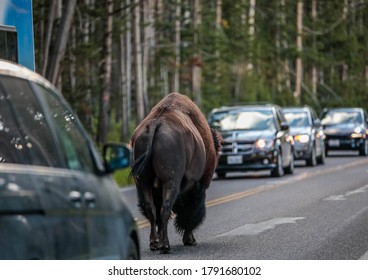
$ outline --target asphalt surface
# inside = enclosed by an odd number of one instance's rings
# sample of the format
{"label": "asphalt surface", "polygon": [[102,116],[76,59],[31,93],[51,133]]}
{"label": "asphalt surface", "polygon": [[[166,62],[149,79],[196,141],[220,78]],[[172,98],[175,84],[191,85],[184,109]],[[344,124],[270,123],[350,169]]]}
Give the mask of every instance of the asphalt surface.
{"label": "asphalt surface", "polygon": [[127,200],[140,228],[142,259],[206,259],[269,260],[343,260],[368,259],[368,157],[358,157],[355,152],[337,152],[327,158],[325,164],[306,168],[304,162],[296,162],[295,174],[277,178],[271,178],[268,172],[236,173],[223,180],[214,179],[207,193],[207,212],[206,221],[194,232],[199,245],[192,247],[183,246],[180,235],[176,233],[171,221],[169,225],[169,237],[172,250],[170,254],[162,255],[157,252],[151,252],[148,247],[149,235],[149,225],[137,208],[136,192],[134,187],[125,188],[122,192]]}

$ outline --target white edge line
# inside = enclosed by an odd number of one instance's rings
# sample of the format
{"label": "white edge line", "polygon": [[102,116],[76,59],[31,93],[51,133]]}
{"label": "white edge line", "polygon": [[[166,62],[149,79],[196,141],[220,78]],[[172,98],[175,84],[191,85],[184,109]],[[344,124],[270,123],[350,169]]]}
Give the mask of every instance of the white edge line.
{"label": "white edge line", "polygon": [[359,259],[360,260],[368,260],[368,251]]}

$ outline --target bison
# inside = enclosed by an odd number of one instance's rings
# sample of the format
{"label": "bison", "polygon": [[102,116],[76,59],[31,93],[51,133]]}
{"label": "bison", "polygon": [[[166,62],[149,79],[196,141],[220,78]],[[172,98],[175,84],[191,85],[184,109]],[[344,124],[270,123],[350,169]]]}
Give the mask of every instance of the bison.
{"label": "bison", "polygon": [[171,213],[175,213],[175,227],[178,232],[183,235],[183,244],[189,246],[197,244],[192,231],[201,224],[205,217],[205,203],[206,191],[210,184],[217,164],[222,138],[218,132],[210,128],[203,114],[194,102],[186,96],[179,93],[171,93],[165,97],[155,106],[144,120],[138,125],[133,134],[131,140],[133,151],[132,175],[135,181],[138,195],[138,205],[142,213],[149,220],[151,227],[149,248],[153,251],[159,249],[161,254],[170,252],[170,245],[168,237],[167,228]]}

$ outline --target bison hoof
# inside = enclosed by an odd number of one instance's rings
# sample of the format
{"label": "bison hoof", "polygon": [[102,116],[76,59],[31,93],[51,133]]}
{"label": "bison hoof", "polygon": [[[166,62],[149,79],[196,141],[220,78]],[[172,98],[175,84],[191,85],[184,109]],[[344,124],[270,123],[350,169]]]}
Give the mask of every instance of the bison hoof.
{"label": "bison hoof", "polygon": [[158,250],[158,242],[156,241],[154,242],[150,242],[150,245],[149,246],[151,251],[154,251]]}
{"label": "bison hoof", "polygon": [[186,246],[196,246],[197,244],[197,243],[194,237],[193,236],[189,237],[183,238],[183,244]]}
{"label": "bison hoof", "polygon": [[167,254],[169,253],[171,249],[169,245],[163,245],[165,246],[161,246],[160,249],[160,254]]}

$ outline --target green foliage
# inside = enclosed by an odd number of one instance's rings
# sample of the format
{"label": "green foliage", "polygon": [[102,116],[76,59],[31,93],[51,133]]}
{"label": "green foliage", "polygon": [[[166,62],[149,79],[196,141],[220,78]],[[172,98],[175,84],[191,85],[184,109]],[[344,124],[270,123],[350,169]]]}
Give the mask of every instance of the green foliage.
{"label": "green foliage", "polygon": [[[303,1],[303,16],[302,51],[296,49],[297,27],[297,0],[256,0],[254,20],[254,34],[251,36],[250,13],[250,0],[222,0],[220,29],[216,28],[216,0],[201,0],[201,24],[198,30],[194,30],[193,0],[181,0],[180,35],[181,39],[180,52],[180,92],[193,98],[192,85],[192,66],[197,63],[201,68],[201,109],[206,115],[212,108],[238,103],[274,103],[284,106],[297,105],[294,95],[296,80],[296,58],[301,57],[303,66],[301,102],[319,110],[324,107],[339,106],[360,106],[368,102],[367,74],[368,68],[368,7],[367,1],[317,0],[317,18],[312,17],[312,1]],[[78,12],[76,12],[61,70],[61,90],[76,111],[91,134],[95,138],[101,94],[101,67],[103,60],[101,56],[105,34],[103,30],[105,14],[105,1],[99,1],[87,6],[78,0]],[[146,45],[144,27],[151,25],[154,31],[154,45],[148,54],[147,85],[147,113],[163,96],[172,90],[175,62],[175,10],[177,1],[164,0],[161,14],[155,5],[153,16],[154,23],[147,22],[147,18],[142,17],[140,24],[141,30],[142,47]],[[131,61],[131,109],[129,116],[129,133],[135,129],[136,84],[135,73],[134,25],[133,0],[128,7],[125,0],[115,0],[114,5],[114,16],[111,95],[109,111],[110,116],[108,142],[118,142],[122,137],[123,116],[122,107],[125,81],[122,76],[120,41],[127,33],[127,21],[130,20],[131,27],[129,40],[132,44]],[[34,0],[34,17],[36,69],[41,69],[45,46],[47,18],[51,2],[42,0]],[[120,185],[128,184],[126,170],[115,175]],[[318,70],[317,92],[313,93],[312,69]],[[50,52],[55,42],[59,20],[55,20]],[[85,38],[83,29],[85,23],[89,23],[89,32]],[[198,47],[194,40],[194,33],[199,35]],[[144,1],[139,1],[142,15]],[[124,140],[129,141],[130,135],[124,135]],[[198,53],[199,59],[193,56]]]}
{"label": "green foliage", "polygon": [[116,171],[113,175],[113,177],[119,186],[126,186],[134,184],[134,180],[129,176],[130,172],[130,168],[125,169]]}

